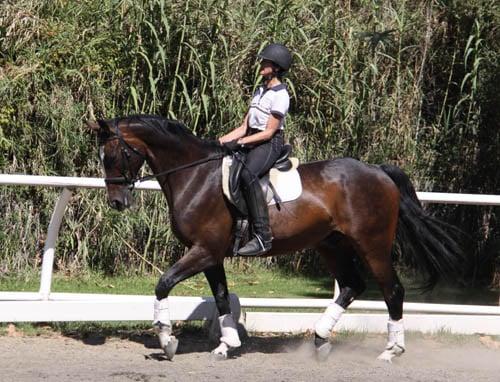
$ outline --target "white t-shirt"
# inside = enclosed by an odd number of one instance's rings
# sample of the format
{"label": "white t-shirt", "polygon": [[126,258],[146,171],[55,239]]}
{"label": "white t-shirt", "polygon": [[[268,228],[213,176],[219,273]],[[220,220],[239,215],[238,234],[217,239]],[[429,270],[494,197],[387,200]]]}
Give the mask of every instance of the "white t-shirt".
{"label": "white t-shirt", "polygon": [[288,111],[289,107],[290,98],[285,84],[279,84],[269,89],[264,86],[260,86],[254,94],[250,106],[248,117],[248,127],[254,129],[265,130],[267,125],[270,114],[276,115],[281,117],[279,129],[284,129],[284,118]]}

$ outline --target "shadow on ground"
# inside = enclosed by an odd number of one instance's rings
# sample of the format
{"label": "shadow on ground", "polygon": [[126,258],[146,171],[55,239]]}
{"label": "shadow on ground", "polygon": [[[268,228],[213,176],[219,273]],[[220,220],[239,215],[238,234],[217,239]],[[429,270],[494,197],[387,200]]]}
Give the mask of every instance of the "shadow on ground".
{"label": "shadow on ground", "polygon": [[[286,353],[306,343],[313,342],[312,336],[306,335],[278,335],[268,334],[260,336],[252,334],[248,336],[242,336],[242,346],[233,352],[232,356],[237,357],[246,353],[263,353],[267,354]],[[63,333],[64,336],[80,341],[86,345],[95,346],[103,345],[110,340],[115,339],[126,340],[141,344],[146,348],[155,351],[148,356],[153,359],[163,360],[163,354],[161,350],[157,336],[152,330],[136,331],[125,331],[110,332],[98,331],[83,334],[73,333]],[[209,336],[205,329],[184,327],[182,328],[175,328],[173,333],[179,341],[179,345],[176,355],[182,354],[206,352],[211,352],[219,343],[209,339]]]}

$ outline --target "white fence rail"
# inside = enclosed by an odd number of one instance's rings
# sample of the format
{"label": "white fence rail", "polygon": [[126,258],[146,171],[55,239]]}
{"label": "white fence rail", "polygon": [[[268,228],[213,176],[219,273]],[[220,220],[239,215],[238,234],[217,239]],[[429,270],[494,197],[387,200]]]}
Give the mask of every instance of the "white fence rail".
{"label": "white fence rail", "polygon": [[[100,178],[74,177],[45,176],[6,174],[0,174],[0,185],[34,186],[76,188],[105,188],[104,180]],[[418,198],[423,202],[435,203],[452,204],[485,205],[500,206],[500,195],[449,193],[423,192],[417,192]],[[157,181],[145,181],[136,185],[136,189],[141,190],[153,190],[160,191],[161,189]]]}
{"label": "white fence rail", "polygon": [[[75,188],[105,188],[104,180],[96,178],[54,177],[0,174],[0,185],[11,186],[28,186],[59,187],[64,189],[56,204],[49,226],[44,250],[40,288],[39,293],[7,292],[0,292],[0,322],[41,321],[104,321],[151,320],[153,298],[148,296],[50,293],[56,240],[66,207]],[[500,334],[500,306],[482,306],[438,304],[405,303],[405,324],[408,330],[428,331],[447,330],[457,333],[476,333]],[[297,332],[312,329],[319,313],[267,312],[245,312],[242,317],[248,330]],[[169,299],[174,320],[196,320],[213,318],[216,309],[212,297],[173,297]],[[328,299],[290,299],[238,298],[232,294],[232,305],[243,308],[255,308],[322,309],[332,300]],[[485,195],[417,192],[419,199],[424,202],[438,203],[500,206],[500,195]],[[387,314],[373,313],[345,314],[339,324],[340,329],[386,332]],[[386,311],[385,303],[378,301],[355,301],[348,310],[377,311]],[[149,181],[136,185],[138,190],[161,190],[156,181]]]}

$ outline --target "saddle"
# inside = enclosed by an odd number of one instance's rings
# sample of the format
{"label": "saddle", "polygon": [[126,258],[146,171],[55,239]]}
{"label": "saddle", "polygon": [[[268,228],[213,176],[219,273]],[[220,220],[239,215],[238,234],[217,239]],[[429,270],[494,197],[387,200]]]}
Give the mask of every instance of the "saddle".
{"label": "saddle", "polygon": [[[260,184],[268,205],[276,204],[279,210],[282,202],[292,200],[298,197],[301,192],[301,188],[300,179],[296,170],[298,163],[297,158],[289,158],[292,148],[290,145],[285,145],[275,163],[268,173],[267,173],[259,179]],[[234,206],[241,216],[248,216],[248,211],[244,197],[240,187],[240,177],[245,164],[246,157],[243,153],[235,152],[233,156],[224,158],[226,163],[223,163],[223,187],[225,195]],[[295,186],[293,194],[280,192],[283,187],[283,182],[287,182],[285,178],[289,178],[291,176],[298,179],[299,187]],[[289,186],[292,179],[288,179],[288,186]],[[280,184],[281,179],[281,185],[280,190],[277,189]],[[294,170],[292,175],[287,173]]]}

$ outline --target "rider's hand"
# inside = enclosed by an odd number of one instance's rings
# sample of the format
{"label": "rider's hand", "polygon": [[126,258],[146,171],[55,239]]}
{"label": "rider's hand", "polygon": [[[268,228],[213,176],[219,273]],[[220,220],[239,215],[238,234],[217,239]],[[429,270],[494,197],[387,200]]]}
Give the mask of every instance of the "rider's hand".
{"label": "rider's hand", "polygon": [[226,142],[221,145],[226,149],[226,150],[228,153],[232,153],[239,150],[239,149],[243,146],[236,141],[238,140],[231,140],[233,141]]}

